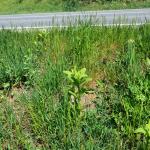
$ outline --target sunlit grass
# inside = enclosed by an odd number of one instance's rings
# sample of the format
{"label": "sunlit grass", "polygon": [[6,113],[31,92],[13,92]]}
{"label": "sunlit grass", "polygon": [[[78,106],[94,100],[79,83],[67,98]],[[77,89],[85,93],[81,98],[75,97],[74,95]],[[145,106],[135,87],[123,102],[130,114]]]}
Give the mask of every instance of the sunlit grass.
{"label": "sunlit grass", "polygon": [[24,0],[19,2],[19,0],[1,0],[0,3],[0,14],[10,14],[19,13],[23,13],[48,12],[68,11],[87,10],[97,10],[112,9],[116,9],[135,8],[149,8],[150,6],[150,2],[149,0],[139,1],[141,0],[131,1],[123,1],[101,2],[103,1],[87,2],[82,1],[76,6],[71,6],[63,1],[64,0],[53,0],[55,1],[47,0]]}
{"label": "sunlit grass", "polygon": [[[147,124],[149,120],[150,109],[150,68],[149,64],[150,50],[150,25],[141,25],[143,26],[92,27],[88,25],[82,25],[75,28],[71,27],[58,29],[54,28],[42,31],[35,30],[27,31],[18,31],[0,30],[0,107],[0,146],[4,149],[90,149],[140,149],[144,148],[149,144],[147,138],[141,135],[135,134],[135,130]],[[89,81],[81,88],[76,84],[72,86],[64,72],[69,71],[76,66],[77,70],[83,69],[83,78],[85,74],[85,67],[87,76],[91,77],[93,81]],[[80,117],[76,117],[76,107],[74,110],[74,100],[76,96],[72,93],[75,93],[80,101],[79,107]],[[73,83],[77,79],[72,77]],[[88,94],[84,88],[89,90]],[[73,90],[71,87],[76,87]],[[70,104],[67,103],[69,100]]]}

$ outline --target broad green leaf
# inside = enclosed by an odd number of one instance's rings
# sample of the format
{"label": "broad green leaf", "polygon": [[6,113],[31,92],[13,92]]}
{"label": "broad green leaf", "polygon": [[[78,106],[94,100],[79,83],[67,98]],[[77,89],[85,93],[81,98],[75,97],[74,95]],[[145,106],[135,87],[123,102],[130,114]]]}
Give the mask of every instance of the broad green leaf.
{"label": "broad green leaf", "polygon": [[147,66],[150,66],[150,59],[148,58],[147,57],[146,62]]}
{"label": "broad green leaf", "polygon": [[146,134],[146,130],[145,132],[144,128],[139,128],[135,130],[135,133],[141,133]]}
{"label": "broad green leaf", "polygon": [[10,87],[10,83],[5,83],[4,82],[3,87],[6,88]]}

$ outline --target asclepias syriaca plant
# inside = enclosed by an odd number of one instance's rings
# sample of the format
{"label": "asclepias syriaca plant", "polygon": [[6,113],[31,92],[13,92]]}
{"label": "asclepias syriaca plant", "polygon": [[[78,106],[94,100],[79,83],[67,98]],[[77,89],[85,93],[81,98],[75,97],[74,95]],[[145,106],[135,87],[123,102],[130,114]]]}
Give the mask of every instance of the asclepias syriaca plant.
{"label": "asclepias syriaca plant", "polygon": [[74,67],[74,68],[70,70],[72,71],[64,71],[64,72],[66,75],[69,82],[69,88],[68,90],[69,100],[73,107],[77,117],[78,116],[79,116],[81,111],[80,102],[83,95],[89,91],[87,87],[85,86],[88,82],[92,80],[92,78],[89,78],[87,74],[86,73],[86,68],[83,68],[79,70],[78,71],[76,67]]}

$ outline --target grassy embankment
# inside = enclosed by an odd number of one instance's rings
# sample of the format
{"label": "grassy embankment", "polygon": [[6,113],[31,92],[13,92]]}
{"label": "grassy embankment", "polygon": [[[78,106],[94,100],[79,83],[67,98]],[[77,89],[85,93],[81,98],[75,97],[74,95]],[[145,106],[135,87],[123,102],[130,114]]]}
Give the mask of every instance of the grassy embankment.
{"label": "grassy embankment", "polygon": [[113,1],[105,0],[101,0],[93,1],[89,0],[85,1],[73,0],[52,0],[54,1],[48,0],[0,0],[0,14],[5,14],[20,13],[24,13],[43,12],[49,12],[64,11],[68,11],[87,10],[95,10],[112,9],[116,9],[135,8],[146,8],[150,7],[150,0],[133,0],[135,1],[129,0],[120,0],[122,1],[116,0],[111,0]]}
{"label": "grassy embankment", "polygon": [[[53,29],[49,31],[24,31],[20,32],[14,31],[0,31],[0,124],[0,148],[5,149],[74,149],[120,149],[148,149],[149,139],[149,129],[144,127],[150,119],[150,25],[136,27],[132,26],[126,27],[97,27],[83,26],[75,28],[61,29]],[[86,94],[84,90],[80,99],[77,91],[79,107],[73,107],[76,105],[71,101],[75,98],[74,94],[69,92],[69,85],[75,84],[68,81],[67,77],[64,73],[64,70],[70,70],[75,66],[79,69],[86,67],[88,76],[93,79],[84,85],[86,88],[90,88],[90,93]],[[143,126],[145,133],[141,134],[135,133],[136,129]]]}

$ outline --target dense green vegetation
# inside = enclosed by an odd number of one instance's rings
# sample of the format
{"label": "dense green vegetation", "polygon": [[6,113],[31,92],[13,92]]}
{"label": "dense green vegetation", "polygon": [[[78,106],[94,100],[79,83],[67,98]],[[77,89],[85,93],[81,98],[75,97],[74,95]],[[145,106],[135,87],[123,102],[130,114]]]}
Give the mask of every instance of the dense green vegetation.
{"label": "dense green vegetation", "polygon": [[148,150],[150,145],[150,124],[148,124],[150,117],[150,25],[119,27],[121,26],[111,27],[91,27],[87,25],[59,29],[54,28],[48,31],[17,31],[1,30],[0,33],[0,123],[0,149],[25,149],[29,150],[34,149],[90,149],[117,149],[121,150],[130,149]]}
{"label": "dense green vegetation", "polygon": [[146,8],[150,7],[150,0],[0,0],[0,14],[22,13],[44,12],[49,12],[64,11],[68,11],[87,10],[96,10],[111,9],[115,9],[134,8]]}

